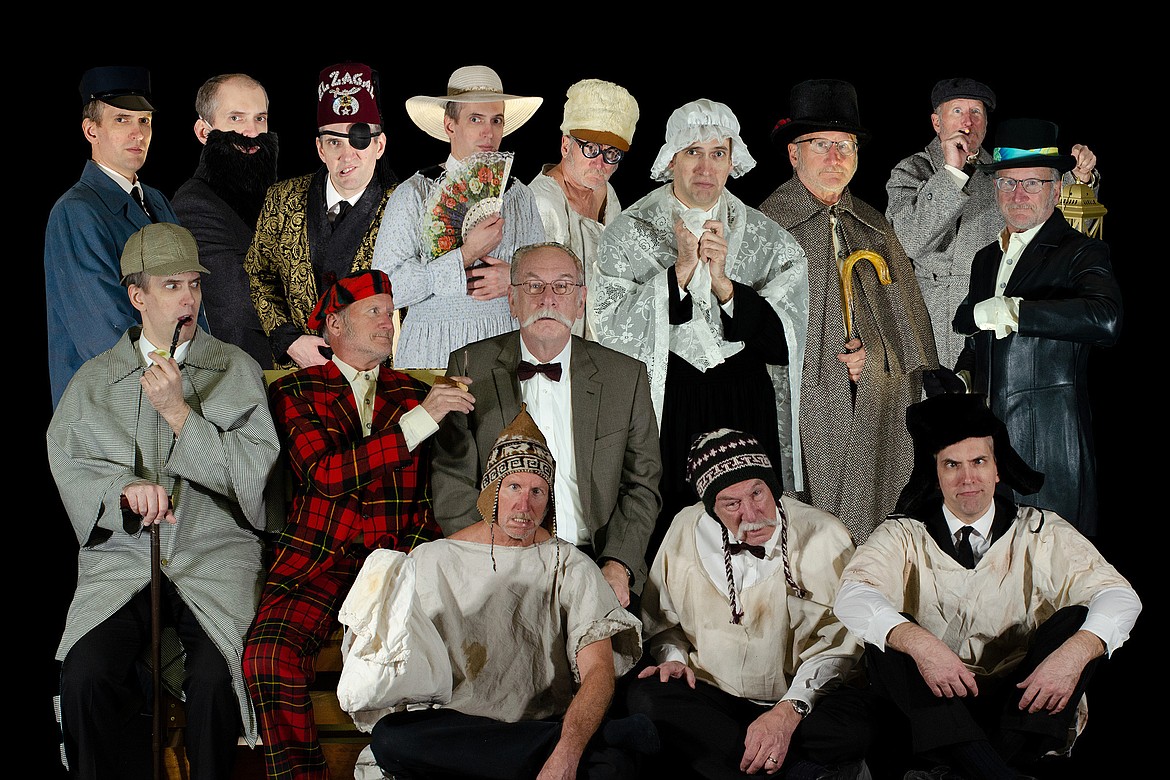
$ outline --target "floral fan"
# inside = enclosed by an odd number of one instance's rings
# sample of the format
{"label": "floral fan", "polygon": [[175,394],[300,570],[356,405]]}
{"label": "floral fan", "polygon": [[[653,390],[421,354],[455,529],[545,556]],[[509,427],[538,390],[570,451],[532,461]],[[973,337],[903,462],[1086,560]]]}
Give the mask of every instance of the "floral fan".
{"label": "floral fan", "polygon": [[427,200],[424,212],[424,240],[429,247],[432,257],[437,257],[461,246],[468,232],[482,219],[501,210],[503,197],[514,155],[512,152],[481,152],[470,155],[449,168]]}

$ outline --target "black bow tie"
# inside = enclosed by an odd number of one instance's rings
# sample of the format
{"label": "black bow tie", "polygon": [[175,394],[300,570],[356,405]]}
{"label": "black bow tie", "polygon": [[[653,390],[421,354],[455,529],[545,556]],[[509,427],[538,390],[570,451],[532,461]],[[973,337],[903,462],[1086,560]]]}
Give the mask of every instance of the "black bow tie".
{"label": "black bow tie", "polygon": [[518,365],[516,371],[518,377],[522,382],[532,378],[537,373],[543,373],[551,380],[558,383],[562,374],[561,363],[554,363],[534,365],[526,361],[521,360]]}
{"label": "black bow tie", "polygon": [[745,543],[728,543],[727,548],[731,554],[736,554],[742,552],[747,552],[759,559],[765,558],[765,548],[760,545],[752,545]]}

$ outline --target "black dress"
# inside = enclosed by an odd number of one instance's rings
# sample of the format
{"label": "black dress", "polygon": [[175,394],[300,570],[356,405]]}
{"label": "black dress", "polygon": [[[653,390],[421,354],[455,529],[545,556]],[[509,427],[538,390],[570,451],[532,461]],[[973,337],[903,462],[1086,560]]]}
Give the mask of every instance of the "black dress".
{"label": "black dress", "polygon": [[[693,440],[701,434],[724,427],[750,433],[758,438],[775,467],[782,463],[773,384],[768,371],[768,365],[786,365],[788,361],[787,345],[781,320],[769,304],[750,287],[734,282],[734,317],[722,312],[723,335],[727,341],[744,341],[745,348],[717,366],[702,372],[673,352],[669,353],[664,393],[660,442],[663,470],[660,486],[663,506],[647,550],[647,564],[651,563],[670,523],[680,510],[699,500],[686,477],[686,458]],[[672,325],[688,322],[692,314],[691,298],[680,295],[672,267],[668,287],[671,291],[670,320]],[[782,483],[781,471],[776,467],[777,481]]]}

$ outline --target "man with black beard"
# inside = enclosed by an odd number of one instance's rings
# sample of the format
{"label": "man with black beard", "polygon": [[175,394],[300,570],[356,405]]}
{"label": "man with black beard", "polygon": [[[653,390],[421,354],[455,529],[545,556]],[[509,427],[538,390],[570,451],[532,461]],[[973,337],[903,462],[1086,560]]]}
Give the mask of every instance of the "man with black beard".
{"label": "man with black beard", "polygon": [[278,135],[268,132],[268,96],[262,84],[244,73],[214,75],[199,88],[195,103],[198,117],[194,126],[195,135],[204,146],[195,174],[178,189],[172,202],[180,221],[196,237],[201,261],[212,271],[203,282],[204,305],[209,327],[217,338],[241,347],[265,369],[273,368],[272,352],[250,297],[248,276],[242,265],[253,238],[256,222],[268,187],[277,181]]}

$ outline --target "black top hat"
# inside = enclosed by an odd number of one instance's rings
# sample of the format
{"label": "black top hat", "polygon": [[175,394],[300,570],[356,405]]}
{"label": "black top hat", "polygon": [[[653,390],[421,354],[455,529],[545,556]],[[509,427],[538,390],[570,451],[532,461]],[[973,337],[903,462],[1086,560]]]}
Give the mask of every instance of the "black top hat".
{"label": "black top hat", "polygon": [[1060,154],[1057,145],[1058,126],[1053,122],[1036,119],[1010,119],[1000,123],[997,130],[993,152],[993,162],[977,165],[978,170],[995,171],[1008,168],[1050,167],[1064,173],[1075,168],[1076,158],[1070,154]]}
{"label": "black top hat", "polygon": [[779,120],[770,134],[774,143],[785,145],[801,134],[818,131],[839,131],[856,135],[860,143],[870,136],[860,123],[856,91],[851,83],[832,79],[814,79],[795,84],[790,93],[790,115]]}
{"label": "black top hat", "polygon": [[1031,468],[1012,446],[1006,426],[988,407],[986,396],[975,393],[942,393],[911,405],[906,410],[906,424],[914,444],[914,464],[912,474],[897,503],[895,511],[915,515],[928,499],[940,495],[935,456],[943,449],[968,438],[992,436],[996,465],[1002,484],[1025,496],[1036,492],[1043,486],[1044,474]]}
{"label": "black top hat", "polygon": [[102,66],[89,69],[83,74],[79,89],[83,107],[94,99],[122,109],[138,111],[155,111],[149,100],[151,90],[149,69],[137,66]]}

